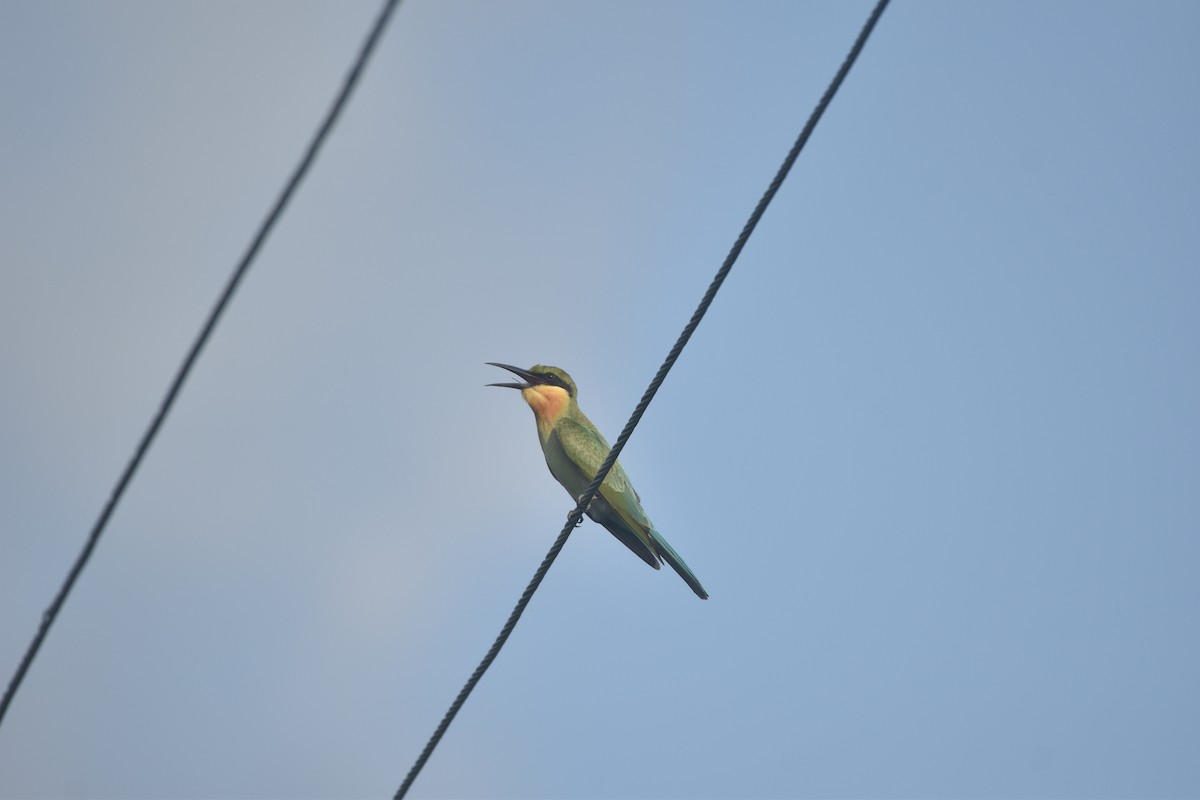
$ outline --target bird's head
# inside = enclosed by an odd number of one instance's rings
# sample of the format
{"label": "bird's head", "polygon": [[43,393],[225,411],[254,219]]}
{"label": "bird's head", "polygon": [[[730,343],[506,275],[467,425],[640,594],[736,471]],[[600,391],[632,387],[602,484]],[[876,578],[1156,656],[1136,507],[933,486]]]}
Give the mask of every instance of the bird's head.
{"label": "bird's head", "polygon": [[534,412],[543,441],[547,437],[555,422],[568,408],[575,399],[577,391],[574,381],[564,370],[553,366],[535,365],[527,370],[500,363],[490,362],[487,364],[505,369],[522,379],[523,382],[492,383],[488,385],[517,389],[521,391],[524,399]]}

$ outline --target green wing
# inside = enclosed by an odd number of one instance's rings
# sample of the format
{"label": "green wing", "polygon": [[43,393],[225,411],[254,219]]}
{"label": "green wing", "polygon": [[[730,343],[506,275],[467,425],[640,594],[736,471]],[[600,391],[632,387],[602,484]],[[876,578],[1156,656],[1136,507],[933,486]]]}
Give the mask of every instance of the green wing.
{"label": "green wing", "polygon": [[[651,524],[640,504],[640,500],[619,460],[610,471],[600,489],[599,495],[611,509],[614,519],[604,520],[604,509],[592,509],[601,513],[592,515],[648,562],[657,568],[657,549],[650,534]],[[603,436],[592,426],[565,416],[556,423],[555,430],[564,453],[574,464],[586,480],[575,494],[580,495],[596,474],[610,448]],[[639,541],[643,548],[637,547],[613,528],[617,524]],[[650,551],[643,554],[642,549]]]}
{"label": "green wing", "polygon": [[[686,563],[653,526],[641,505],[639,498],[622,466],[618,461],[607,476],[589,510],[589,515],[651,566],[658,570],[660,559],[666,561],[702,599],[707,599],[707,593]],[[608,443],[590,422],[564,417],[557,422],[555,429],[563,453],[573,466],[580,484],[572,495],[578,497],[594,477],[610,449]]]}

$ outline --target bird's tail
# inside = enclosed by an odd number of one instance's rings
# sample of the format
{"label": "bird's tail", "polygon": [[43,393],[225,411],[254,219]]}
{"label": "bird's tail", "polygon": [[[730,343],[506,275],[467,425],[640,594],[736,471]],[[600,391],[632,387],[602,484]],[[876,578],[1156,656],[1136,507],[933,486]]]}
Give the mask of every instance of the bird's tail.
{"label": "bird's tail", "polygon": [[662,558],[689,586],[701,599],[708,599],[708,594],[684,561],[657,531],[651,528],[650,533],[659,554]]}

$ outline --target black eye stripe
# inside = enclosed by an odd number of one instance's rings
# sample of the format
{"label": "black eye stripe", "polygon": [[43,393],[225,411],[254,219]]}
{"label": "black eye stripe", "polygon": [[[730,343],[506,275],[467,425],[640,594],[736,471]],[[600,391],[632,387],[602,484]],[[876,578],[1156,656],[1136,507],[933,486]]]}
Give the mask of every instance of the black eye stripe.
{"label": "black eye stripe", "polygon": [[551,373],[535,373],[536,376],[549,384],[551,384],[563,389],[571,395],[571,390],[564,380],[558,376]]}

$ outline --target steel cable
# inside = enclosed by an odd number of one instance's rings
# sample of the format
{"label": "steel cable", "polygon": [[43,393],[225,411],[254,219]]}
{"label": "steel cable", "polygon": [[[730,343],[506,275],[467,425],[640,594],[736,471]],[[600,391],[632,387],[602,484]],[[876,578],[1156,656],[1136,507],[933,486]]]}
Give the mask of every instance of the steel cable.
{"label": "steel cable", "polygon": [[242,279],[255,259],[263,244],[311,166],[346,104],[396,7],[401,0],[385,0],[339,92],[299,162],[231,275],[175,375],[153,419],[141,438],[133,455],[125,467],[58,593],[43,614],[39,627],[0,700],[0,723],[57,616],[96,546],[110,518],[172,407],[191,370]]}
{"label": "steel cable", "polygon": [[568,517],[566,524],[538,568],[493,644],[454,700],[394,796],[396,800],[403,798],[469,695],[495,658],[514,629],[529,602],[617,459],[654,396],[708,309],[745,245],[858,56],[890,0],[878,0],[852,47],[748,220],[696,309],[640,400],[624,428],[591,482]]}

